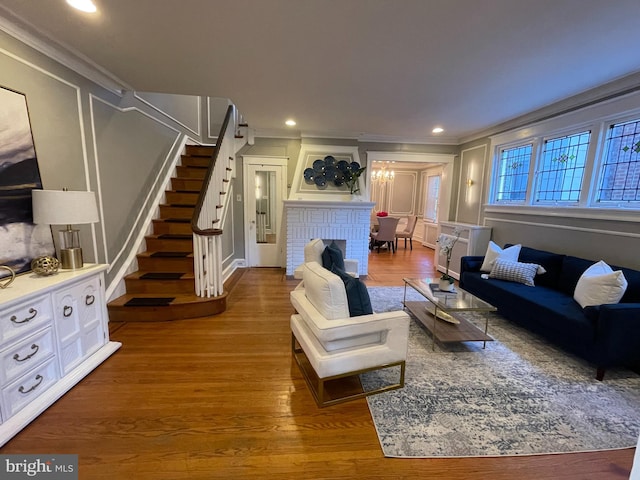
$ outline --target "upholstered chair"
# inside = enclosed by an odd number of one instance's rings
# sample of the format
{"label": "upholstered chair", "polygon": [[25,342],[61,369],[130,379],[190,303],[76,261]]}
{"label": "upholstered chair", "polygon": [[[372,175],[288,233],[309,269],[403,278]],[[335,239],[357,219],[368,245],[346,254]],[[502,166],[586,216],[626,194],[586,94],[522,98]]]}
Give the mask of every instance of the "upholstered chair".
{"label": "upholstered chair", "polygon": [[398,239],[400,238],[404,238],[404,247],[406,250],[407,242],[407,238],[409,241],[411,251],[412,249],[412,237],[414,233],[415,227],[417,223],[417,216],[409,216],[406,226],[403,230],[396,232],[395,239],[395,247],[397,251]]}
{"label": "upholstered chair", "polygon": [[399,218],[386,216],[388,217],[378,217],[379,227],[378,231],[370,233],[371,243],[370,245],[372,249],[377,246],[378,252],[380,251],[380,246],[388,243],[389,249],[393,252],[395,252],[395,238],[397,225],[399,221]]}
{"label": "upholstered chair", "polygon": [[[369,297],[365,286],[360,280],[340,272],[336,275],[316,262],[303,264],[303,280],[290,294],[291,302],[297,313],[291,316],[292,344],[292,353],[318,405],[322,407],[385,391],[403,387],[409,332],[409,315],[402,310],[382,313],[365,313]],[[351,392],[343,395],[327,394],[326,382],[375,370],[393,368],[399,370],[397,383],[392,377],[388,382],[371,391]]]}
{"label": "upholstered chair", "polygon": [[[313,239],[304,246],[304,262],[316,262],[322,265],[323,263],[322,256],[327,246],[322,239]],[[359,264],[357,259],[343,259],[344,265],[344,270],[350,275],[357,278],[359,277],[358,268],[359,270]],[[302,279],[302,264],[294,270],[294,279]]]}

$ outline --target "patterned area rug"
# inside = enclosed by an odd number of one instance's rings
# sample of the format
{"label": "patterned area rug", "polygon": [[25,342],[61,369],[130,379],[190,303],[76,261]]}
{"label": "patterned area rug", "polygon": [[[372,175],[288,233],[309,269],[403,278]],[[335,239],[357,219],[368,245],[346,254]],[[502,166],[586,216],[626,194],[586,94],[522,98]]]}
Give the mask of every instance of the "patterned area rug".
{"label": "patterned area rug", "polygon": [[[430,334],[412,316],[405,388],[368,397],[368,403],[384,454],[388,457],[447,457],[525,455],[602,450],[632,447],[636,445],[640,431],[640,375],[626,370],[608,370],[603,383],[594,379],[595,368],[579,359],[546,343],[542,338],[512,324],[496,314],[490,314],[488,333],[496,340],[482,349],[482,342],[470,342],[445,346],[437,344],[433,352]],[[402,309],[403,287],[373,287],[369,289],[374,311],[380,312]],[[384,375],[397,374],[389,371],[361,375],[365,389],[372,388],[384,380]],[[478,314],[467,314],[467,318],[483,329],[485,316]],[[408,300],[422,300],[417,293],[407,288]]]}

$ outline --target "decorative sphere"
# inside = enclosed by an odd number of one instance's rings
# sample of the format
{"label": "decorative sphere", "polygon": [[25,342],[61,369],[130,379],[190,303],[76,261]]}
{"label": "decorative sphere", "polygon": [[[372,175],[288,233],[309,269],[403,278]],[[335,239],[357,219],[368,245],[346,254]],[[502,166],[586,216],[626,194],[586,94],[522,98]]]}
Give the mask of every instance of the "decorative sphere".
{"label": "decorative sphere", "polygon": [[60,264],[59,260],[54,257],[50,256],[41,256],[32,260],[31,264],[31,268],[36,274],[44,276],[51,275],[57,272],[59,268]]}

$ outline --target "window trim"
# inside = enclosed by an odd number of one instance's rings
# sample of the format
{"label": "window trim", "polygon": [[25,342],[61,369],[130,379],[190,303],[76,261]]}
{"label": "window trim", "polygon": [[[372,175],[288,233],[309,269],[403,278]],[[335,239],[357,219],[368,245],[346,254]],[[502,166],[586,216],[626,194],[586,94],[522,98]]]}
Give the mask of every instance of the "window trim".
{"label": "window trim", "polygon": [[[606,135],[611,125],[640,119],[640,91],[617,97],[522,127],[491,136],[490,150],[491,154],[489,171],[491,174],[486,197],[485,212],[506,212],[543,215],[582,216],[586,218],[603,218],[626,221],[637,221],[640,216],[640,202],[605,204],[595,201],[603,173],[603,156],[605,152]],[[546,140],[585,131],[591,132],[580,196],[578,202],[534,202],[534,196],[540,159]],[[532,156],[526,195],[524,201],[497,201],[497,181],[501,150],[527,145],[532,143]]]}

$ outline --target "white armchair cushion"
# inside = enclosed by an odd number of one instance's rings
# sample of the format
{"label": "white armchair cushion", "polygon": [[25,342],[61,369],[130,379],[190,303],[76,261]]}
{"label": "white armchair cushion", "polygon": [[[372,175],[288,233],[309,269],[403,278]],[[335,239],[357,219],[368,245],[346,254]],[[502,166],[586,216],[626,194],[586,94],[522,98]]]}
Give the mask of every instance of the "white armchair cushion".
{"label": "white armchair cushion", "polygon": [[303,280],[305,287],[307,300],[318,310],[319,314],[329,320],[344,318],[349,316],[347,297],[343,281],[336,275],[323,267],[318,262],[314,262],[305,263],[303,267]]}
{"label": "white armchair cushion", "polygon": [[314,239],[304,245],[304,259],[305,263],[312,262],[316,262],[322,265],[322,254],[326,248],[324,242],[320,239]]}

